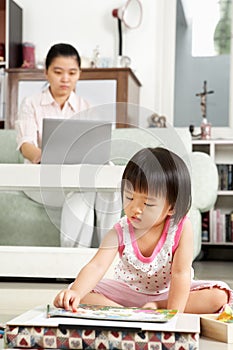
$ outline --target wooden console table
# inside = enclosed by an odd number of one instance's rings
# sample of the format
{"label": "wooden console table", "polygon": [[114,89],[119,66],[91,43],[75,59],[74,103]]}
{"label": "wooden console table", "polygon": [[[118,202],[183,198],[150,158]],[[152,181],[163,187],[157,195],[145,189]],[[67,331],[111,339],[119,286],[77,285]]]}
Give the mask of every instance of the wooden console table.
{"label": "wooden console table", "polygon": [[[109,103],[123,102],[123,104],[116,104],[116,119],[117,127],[129,127],[130,125],[137,126],[138,122],[139,113],[135,113],[135,108],[132,110],[129,105],[139,105],[139,94],[141,83],[130,68],[90,68],[86,69],[82,69],[80,80],[95,81],[95,82],[106,81],[114,81],[116,88],[114,99],[106,102]],[[11,69],[6,69],[7,77],[7,92],[6,109],[5,128],[14,128],[14,122],[16,118],[18,109],[19,82],[26,81],[37,82],[46,80],[43,69],[31,69],[13,68]],[[97,85],[95,88],[102,88]]]}

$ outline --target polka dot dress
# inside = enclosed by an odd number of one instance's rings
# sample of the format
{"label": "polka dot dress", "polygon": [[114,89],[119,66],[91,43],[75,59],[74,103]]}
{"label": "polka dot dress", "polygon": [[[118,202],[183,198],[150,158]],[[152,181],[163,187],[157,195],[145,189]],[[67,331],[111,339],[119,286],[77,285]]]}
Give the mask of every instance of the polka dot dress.
{"label": "polka dot dress", "polygon": [[130,234],[130,224],[125,216],[120,221],[120,226],[122,230],[123,238],[123,244],[124,248],[121,257],[121,259],[115,268],[115,279],[125,283],[135,291],[147,294],[159,294],[168,291],[171,277],[172,253],[172,248],[177,230],[177,226],[174,226],[171,221],[167,232],[163,232],[166,236],[165,240],[161,248],[158,252],[153,252],[151,256],[146,258],[137,254],[135,250],[135,245],[132,244],[132,234]]}

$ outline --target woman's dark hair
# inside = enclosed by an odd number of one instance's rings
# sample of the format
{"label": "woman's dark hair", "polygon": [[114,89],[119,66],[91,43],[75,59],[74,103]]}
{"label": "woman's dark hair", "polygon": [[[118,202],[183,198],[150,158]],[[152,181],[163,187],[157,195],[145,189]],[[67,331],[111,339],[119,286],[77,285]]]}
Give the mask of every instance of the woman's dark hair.
{"label": "woman's dark hair", "polygon": [[62,56],[71,57],[69,56],[75,57],[76,60],[80,69],[81,65],[81,60],[80,56],[78,52],[72,45],[64,43],[60,43],[52,46],[49,50],[47,54],[45,62],[45,67],[47,71],[52,62],[56,57]]}
{"label": "woman's dark hair", "polygon": [[190,208],[191,202],[191,181],[189,171],[184,161],[176,154],[164,148],[158,147],[156,148],[145,148],[137,152],[130,160],[126,166],[122,178],[122,183],[121,187],[122,195],[125,188],[129,188],[139,192],[157,196],[161,196],[165,197],[172,208],[174,212],[173,217],[175,225],[185,216]]}

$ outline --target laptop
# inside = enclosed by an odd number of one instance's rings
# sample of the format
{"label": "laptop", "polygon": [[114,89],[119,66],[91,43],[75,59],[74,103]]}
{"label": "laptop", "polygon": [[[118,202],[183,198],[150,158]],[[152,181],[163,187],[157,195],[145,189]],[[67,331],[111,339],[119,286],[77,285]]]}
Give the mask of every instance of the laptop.
{"label": "laptop", "polygon": [[111,136],[112,124],[109,122],[72,119],[63,119],[45,118],[43,121],[42,146],[42,153],[41,164],[106,164],[110,161],[111,141]]}

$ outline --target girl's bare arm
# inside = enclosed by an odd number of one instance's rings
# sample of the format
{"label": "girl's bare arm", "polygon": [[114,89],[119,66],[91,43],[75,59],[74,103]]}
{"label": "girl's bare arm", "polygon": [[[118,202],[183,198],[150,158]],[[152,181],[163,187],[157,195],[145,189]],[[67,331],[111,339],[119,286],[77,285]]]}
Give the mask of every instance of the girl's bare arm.
{"label": "girl's bare arm", "polygon": [[169,294],[167,306],[168,309],[178,309],[179,312],[184,312],[185,308],[189,295],[190,291],[191,275],[191,269],[193,257],[193,232],[191,222],[187,219],[184,224],[184,225],[180,239],[180,241],[173,258],[171,277],[171,281]]}
{"label": "girl's bare arm", "polygon": [[81,299],[91,291],[102,278],[112,263],[118,251],[118,242],[117,235],[115,229],[111,229],[105,237],[100,247],[94,257],[82,268],[70,289],[64,290],[59,293],[56,297],[53,304],[57,307],[61,307],[67,310],[69,310],[71,307],[73,311],[76,311]]}

